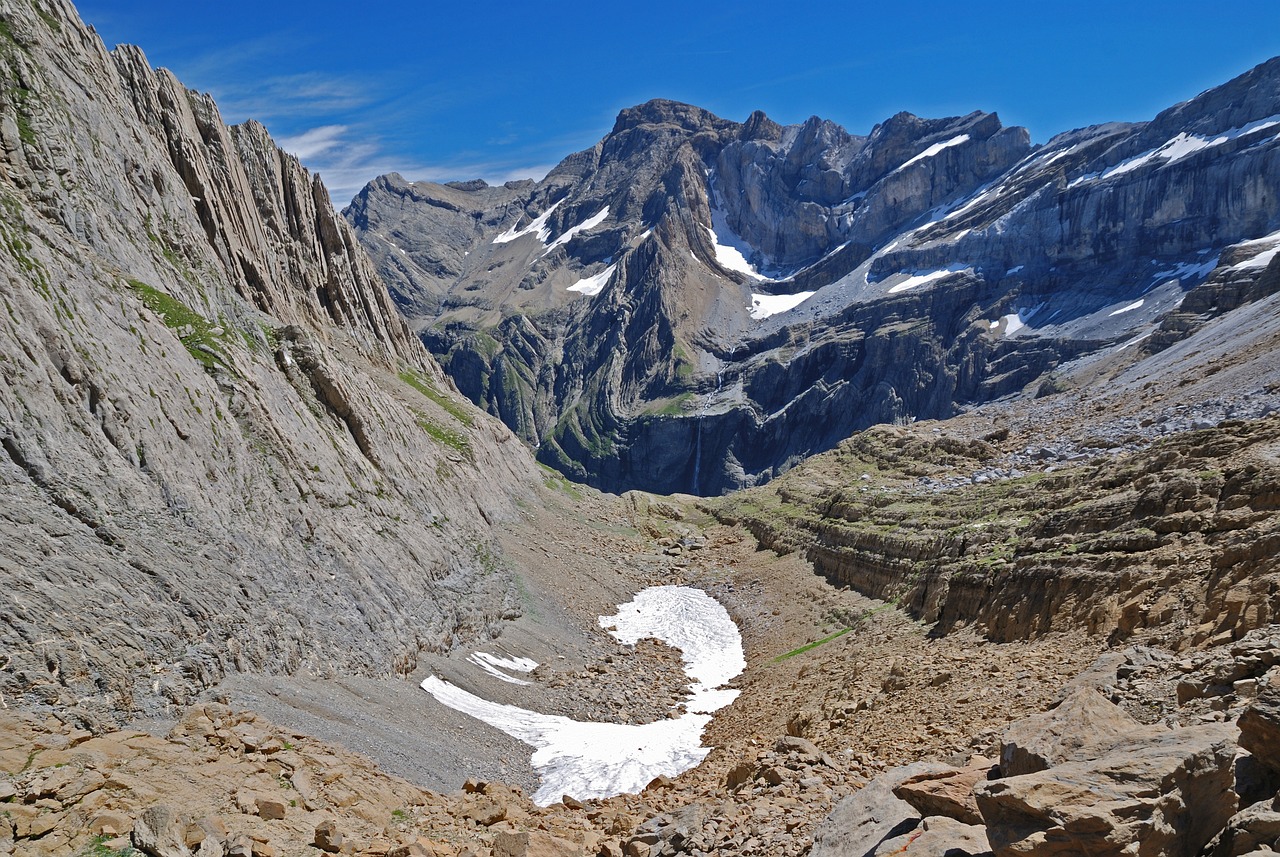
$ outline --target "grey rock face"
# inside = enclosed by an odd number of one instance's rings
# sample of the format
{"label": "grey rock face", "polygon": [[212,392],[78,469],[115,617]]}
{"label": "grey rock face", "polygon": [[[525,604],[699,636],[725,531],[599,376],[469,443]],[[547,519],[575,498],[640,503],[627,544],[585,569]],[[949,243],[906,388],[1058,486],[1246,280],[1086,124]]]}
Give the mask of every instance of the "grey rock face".
{"label": "grey rock face", "polygon": [[0,234],[0,450],[0,580],[0,641],[12,655],[0,679],[5,696],[77,709],[88,719],[131,713],[159,714],[233,671],[391,674],[411,670],[418,654],[483,630],[503,611],[509,583],[483,566],[484,521],[513,514],[512,499],[536,478],[507,429],[454,403],[448,381],[403,322],[350,228],[334,213],[321,182],[273,144],[260,124],[226,127],[209,97],[186,90],[167,72],[152,70],[135,47],[108,52],[68,4],[2,4],[0,126]]}
{"label": "grey rock face", "polygon": [[[1280,240],[1280,148],[1271,117],[1280,113],[1280,59],[1142,123],[1105,125],[1068,132],[1034,148],[1024,129],[1003,127],[994,113],[931,120],[899,113],[860,137],[818,117],[785,129],[758,112],[740,125],[687,105],[658,100],[623,112],[609,135],[593,148],[569,157],[540,183],[469,189],[381,179],[366,188],[346,213],[384,272],[394,270],[395,293],[461,390],[538,447],[540,459],[601,488],[714,493],[759,482],[871,423],[951,415],[958,406],[1030,388],[1061,363],[1148,337],[1147,354],[1187,334],[1207,312],[1223,312],[1280,288],[1261,260]],[[422,256],[445,261],[419,274],[405,262]],[[422,236],[392,248],[383,236]]]}

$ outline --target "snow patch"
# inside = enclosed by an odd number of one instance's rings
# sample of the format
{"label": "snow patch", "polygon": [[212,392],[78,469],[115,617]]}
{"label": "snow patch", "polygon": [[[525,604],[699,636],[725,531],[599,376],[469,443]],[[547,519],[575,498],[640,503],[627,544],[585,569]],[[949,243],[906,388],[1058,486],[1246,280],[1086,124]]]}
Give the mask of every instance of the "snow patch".
{"label": "snow patch", "polygon": [[478,666],[492,676],[506,682],[519,685],[528,686],[530,682],[510,676],[506,671],[511,671],[529,673],[538,666],[538,662],[531,659],[518,657],[505,658],[484,652],[475,652],[468,657],[468,661]]}
{"label": "snow patch", "polygon": [[1216,255],[1211,258],[1199,263],[1184,262],[1176,264],[1174,268],[1158,272],[1152,275],[1152,280],[1159,281],[1175,278],[1186,278],[1190,277],[1201,278],[1205,277],[1216,268],[1220,257]]}
{"label": "snow patch", "polygon": [[579,292],[585,295],[592,296],[599,294],[612,276],[618,266],[615,262],[600,272],[590,277],[578,280],[575,284],[567,287],[567,291]]}
{"label": "snow patch", "polygon": [[495,237],[491,243],[495,244],[508,243],[526,235],[532,234],[536,235],[539,241],[545,244],[550,236],[550,232],[546,225],[547,221],[554,212],[565,201],[561,199],[521,230],[516,230],[515,226]]}
{"label": "snow patch", "polygon": [[1126,160],[1101,172],[1083,175],[1069,183],[1071,187],[1094,180],[1104,180],[1130,172],[1157,160],[1163,160],[1163,167],[1203,150],[1218,146],[1243,136],[1280,125],[1280,113],[1240,127],[1230,129],[1216,136],[1208,137],[1181,132],[1158,148]]}
{"label": "snow patch", "polygon": [[805,291],[790,295],[771,295],[752,293],[749,314],[752,319],[759,320],[791,310],[813,295],[815,291]]}
{"label": "snow patch", "polygon": [[1139,309],[1144,305],[1145,299],[1138,299],[1138,300],[1113,311],[1108,314],[1108,317],[1111,317]]}
{"label": "snow patch", "polygon": [[968,142],[971,137],[967,134],[963,134],[940,143],[935,143],[902,164],[898,169],[903,169],[917,162],[937,155],[946,149],[952,147]]}
{"label": "snow patch", "polygon": [[914,272],[905,280],[893,286],[888,290],[889,294],[900,293],[943,278],[951,274],[966,270],[968,266],[960,265],[953,265],[946,268],[923,272],[919,271]]}
{"label": "snow patch", "polygon": [[1257,239],[1241,243],[1241,247],[1252,251],[1252,255],[1232,266],[1232,270],[1242,270],[1265,267],[1270,264],[1280,250],[1280,230]]}
{"label": "snow patch", "polygon": [[624,644],[647,637],[654,637],[680,649],[693,694],[683,716],[639,726],[612,723],[584,722],[491,702],[431,675],[420,685],[441,703],[483,721],[536,748],[531,760],[543,783],[533,797],[536,804],[548,806],[566,793],[582,799],[639,791],[658,775],[675,776],[698,764],[711,750],[701,745],[701,734],[714,712],[736,698],[738,691],[720,687],[745,669],[741,635],[724,607],[705,593],[688,587],[663,586],[647,588],[619,608],[616,616],[599,616],[600,624]]}
{"label": "snow patch", "polygon": [[542,255],[549,253],[557,247],[566,243],[581,232],[588,231],[599,225],[609,214],[610,208],[607,204],[602,211],[578,225],[567,230],[546,247]]}

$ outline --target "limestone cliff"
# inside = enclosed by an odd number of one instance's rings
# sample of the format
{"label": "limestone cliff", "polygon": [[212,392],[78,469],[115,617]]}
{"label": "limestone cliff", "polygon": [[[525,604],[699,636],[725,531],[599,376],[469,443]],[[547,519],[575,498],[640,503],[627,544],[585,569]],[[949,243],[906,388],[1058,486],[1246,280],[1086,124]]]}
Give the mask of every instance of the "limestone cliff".
{"label": "limestone cliff", "polygon": [[539,183],[431,185],[386,176],[367,186],[345,212],[395,290],[400,306],[463,392],[538,447],[539,459],[603,488],[717,493],[766,480],[857,430],[876,423],[949,416],[963,406],[1038,387],[1056,367],[1151,337],[1167,345],[1194,325],[1187,318],[1158,328],[1191,289],[1206,281],[1232,281],[1232,293],[1250,301],[1267,290],[1253,287],[1280,240],[1280,153],[1275,116],[1280,115],[1280,60],[1274,60],[1143,123],[1104,125],[1063,133],[1040,147],[987,112],[934,120],[898,113],[860,137],[818,117],[787,128],[758,113],[736,124],[689,105],[657,100],[625,111],[598,145],[569,157]]}
{"label": "limestone cliff", "polygon": [[153,70],[136,47],[109,51],[63,0],[0,1],[0,235],[0,446],[0,569],[3,573],[0,688],[5,696],[78,708],[87,719],[114,711],[158,713],[232,671],[390,674],[411,669],[419,652],[446,648],[516,607],[490,557],[485,522],[512,516],[513,501],[533,485],[532,464],[508,430],[465,404],[398,315],[375,270],[321,185],[255,123],[228,128],[209,96],[187,90],[166,70]]}

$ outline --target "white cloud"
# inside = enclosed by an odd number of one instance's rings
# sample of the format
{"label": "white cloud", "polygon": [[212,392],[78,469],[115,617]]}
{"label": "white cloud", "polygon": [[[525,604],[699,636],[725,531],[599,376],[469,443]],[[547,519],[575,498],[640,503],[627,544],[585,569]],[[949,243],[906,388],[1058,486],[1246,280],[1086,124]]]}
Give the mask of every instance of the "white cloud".
{"label": "white cloud", "polygon": [[293,154],[303,161],[311,160],[332,149],[341,143],[341,138],[349,130],[347,125],[327,125],[308,130],[298,135],[282,137],[276,141],[282,149]]}
{"label": "white cloud", "polygon": [[360,136],[359,132],[347,125],[323,125],[276,140],[281,148],[297,156],[309,170],[320,174],[337,208],[342,208],[370,181],[381,175],[396,172],[411,181],[440,182],[481,178],[494,186],[512,180],[531,178],[539,181],[549,172],[553,164],[522,165],[518,162],[460,160],[442,164],[428,165],[388,152],[378,138]]}

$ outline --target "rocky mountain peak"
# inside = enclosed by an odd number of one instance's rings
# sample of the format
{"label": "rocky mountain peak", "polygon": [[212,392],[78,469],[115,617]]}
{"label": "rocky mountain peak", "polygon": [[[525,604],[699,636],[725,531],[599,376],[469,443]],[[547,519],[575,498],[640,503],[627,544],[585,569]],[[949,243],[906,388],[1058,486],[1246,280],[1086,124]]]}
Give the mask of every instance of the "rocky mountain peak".
{"label": "rocky mountain peak", "polygon": [[768,117],[763,111],[757,110],[752,112],[742,127],[739,139],[766,142],[777,142],[781,140],[784,130],[782,126]]}
{"label": "rocky mountain peak", "polygon": [[689,132],[718,129],[734,124],[717,117],[709,111],[692,105],[665,99],[653,99],[642,104],[620,111],[610,134],[619,134],[631,129],[646,125],[673,126]]}

